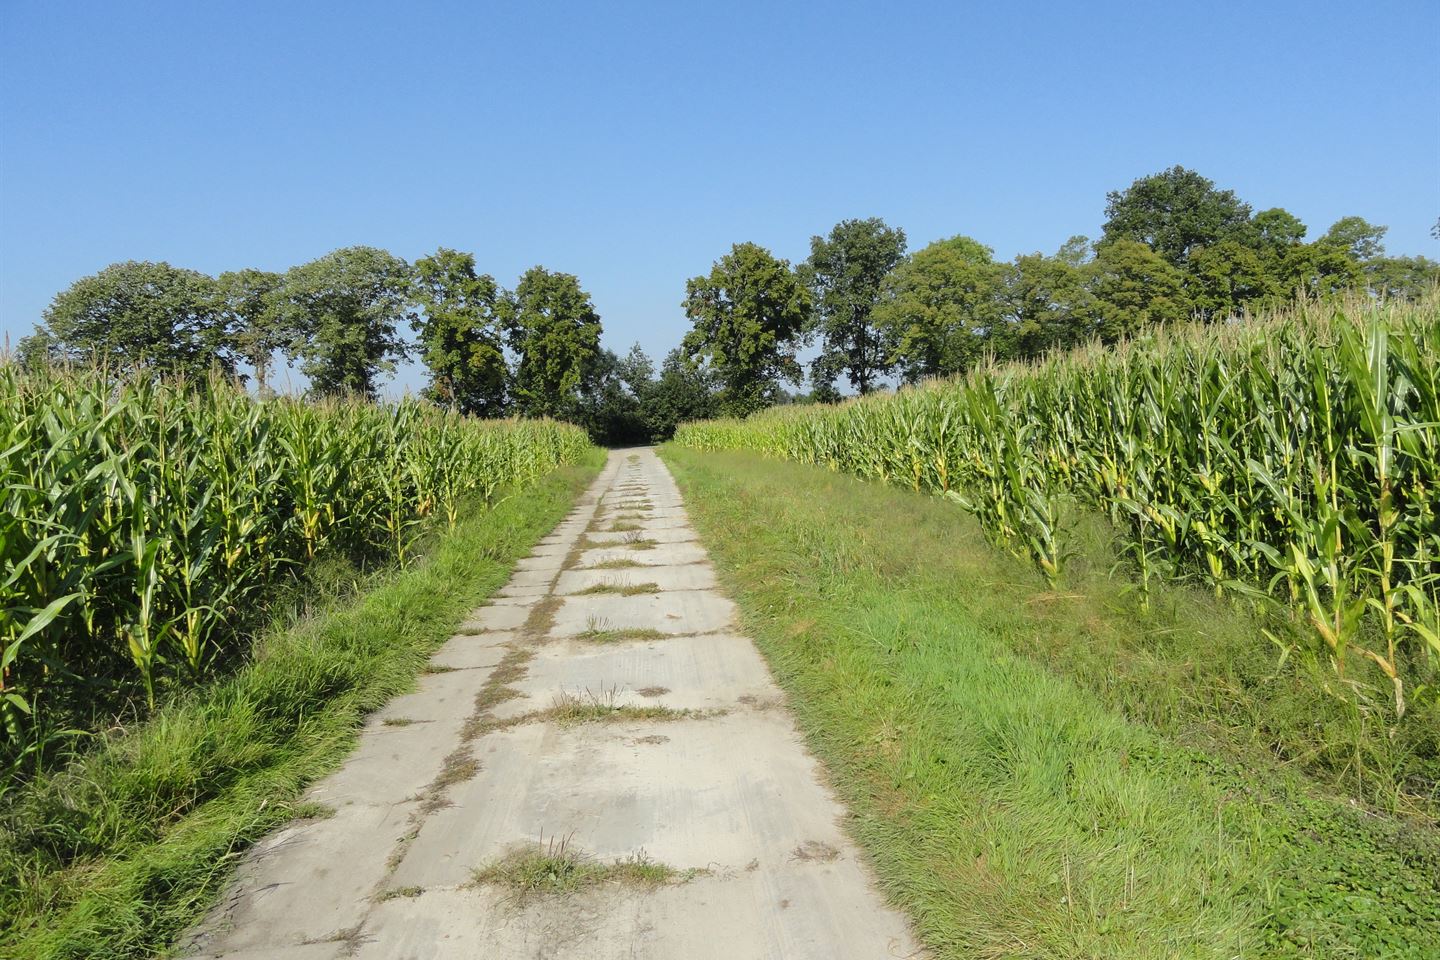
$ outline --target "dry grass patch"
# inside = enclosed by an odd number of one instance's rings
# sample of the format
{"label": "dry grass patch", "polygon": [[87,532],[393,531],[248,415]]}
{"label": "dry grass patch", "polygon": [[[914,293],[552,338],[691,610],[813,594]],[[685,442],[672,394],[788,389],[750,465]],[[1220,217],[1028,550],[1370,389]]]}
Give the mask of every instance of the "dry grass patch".
{"label": "dry grass patch", "polygon": [[424,894],[424,888],[419,886],[407,886],[384,891],[375,898],[376,902],[384,902],[390,900],[404,898],[414,898]]}

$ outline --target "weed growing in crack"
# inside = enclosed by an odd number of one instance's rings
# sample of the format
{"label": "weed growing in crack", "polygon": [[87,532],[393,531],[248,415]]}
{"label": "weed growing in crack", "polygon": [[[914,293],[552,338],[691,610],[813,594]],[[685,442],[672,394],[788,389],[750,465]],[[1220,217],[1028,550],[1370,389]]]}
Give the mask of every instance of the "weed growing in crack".
{"label": "weed growing in crack", "polygon": [[632,584],[614,583],[598,583],[577,592],[577,595],[616,594],[626,596],[630,596],[642,594],[657,593],[660,589],[658,584],[654,582]]}
{"label": "weed growing in crack", "polygon": [[637,561],[629,558],[613,558],[592,565],[588,569],[621,569],[641,567],[645,565]]}
{"label": "weed growing in crack", "polygon": [[405,887],[397,888],[384,891],[375,898],[376,902],[384,902],[390,900],[402,898],[414,898],[420,896],[424,893],[424,888],[419,886],[407,886]]}
{"label": "weed growing in crack", "polygon": [[595,643],[616,643],[632,641],[645,641],[666,639],[668,635],[652,628],[631,628],[617,629],[591,628],[577,635],[575,639]]}
{"label": "weed growing in crack", "polygon": [[623,704],[616,703],[617,689],[602,690],[599,695],[587,689],[582,695],[562,691],[555,696],[552,706],[531,716],[532,720],[548,720],[564,726],[595,722],[614,722],[632,720],[666,721],[699,717],[705,715],[693,710],[678,710],[664,706]]}
{"label": "weed growing in crack", "polygon": [[642,850],[630,856],[607,862],[597,861],[575,849],[569,836],[515,849],[496,863],[473,871],[475,885],[497,886],[508,890],[519,899],[538,896],[561,896],[604,885],[646,889],[684,882],[709,872],[701,869],[680,870],[653,860]]}

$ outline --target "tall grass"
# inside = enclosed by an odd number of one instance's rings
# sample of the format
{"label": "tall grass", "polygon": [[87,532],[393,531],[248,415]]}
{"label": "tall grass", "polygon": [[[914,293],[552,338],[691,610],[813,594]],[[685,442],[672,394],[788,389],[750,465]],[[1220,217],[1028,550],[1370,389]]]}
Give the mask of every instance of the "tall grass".
{"label": "tall grass", "polygon": [[189,383],[142,378],[117,380],[97,371],[30,371],[0,363],[0,709],[0,761],[20,770],[67,724],[80,724],[132,699],[152,707],[165,687],[195,681],[244,649],[243,631],[266,594],[324,555],[405,557],[417,525],[430,516],[454,523],[460,506],[472,500],[492,501],[501,485],[524,484],[580,456],[589,446],[580,429],[551,422],[480,422],[408,400],[384,407],[353,401],[256,400],[223,380]]}
{"label": "tall grass", "polygon": [[1167,329],[1112,349],[1094,346],[1029,365],[989,366],[961,378],[827,407],[783,407],[750,417],[685,425],[675,442],[699,449],[749,449],[945,495],[977,514],[992,539],[1032,558],[1053,585],[1064,577],[1066,512],[1075,503],[1104,511],[1122,532],[1144,605],[1153,577],[1200,580],[1220,595],[1276,606],[1285,622],[1269,634],[1284,658],[1302,652],[1326,664],[1325,688],[1351,706],[1398,721],[1416,701],[1434,707],[1440,638],[1440,293],[1413,303],[1308,303],[1269,317],[1229,325]]}

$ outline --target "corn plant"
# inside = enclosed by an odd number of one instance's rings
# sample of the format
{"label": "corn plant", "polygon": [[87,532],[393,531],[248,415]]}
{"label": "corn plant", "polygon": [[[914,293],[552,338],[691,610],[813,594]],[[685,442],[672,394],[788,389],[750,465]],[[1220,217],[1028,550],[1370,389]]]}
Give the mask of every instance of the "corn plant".
{"label": "corn plant", "polygon": [[981,368],[961,377],[829,406],[776,408],[743,420],[717,420],[681,426],[675,442],[700,449],[748,449],[941,494],[973,511],[992,540],[1030,555],[1051,583],[1063,575],[1058,506],[1068,499],[1105,514],[1114,524],[1145,599],[1156,577],[1195,581],[1220,596],[1269,597],[1290,617],[1288,648],[1301,649],[1330,665],[1339,695],[1356,688],[1356,663],[1374,668],[1396,720],[1405,714],[1409,688],[1435,690],[1440,644],[1440,291],[1402,306],[1364,299],[1303,303],[1276,315],[1215,327],[1192,326],[1157,331],[1112,349],[1092,345],[1036,363]]}
{"label": "corn plant", "polygon": [[266,593],[322,554],[405,559],[419,524],[436,515],[453,524],[466,505],[493,503],[505,487],[522,488],[559,465],[575,461],[589,445],[581,429],[551,422],[476,421],[408,399],[384,407],[349,401],[256,400],[224,381],[181,383],[145,377],[119,378],[100,370],[30,372],[0,361],[0,763],[11,764],[34,750],[47,731],[81,717],[92,701],[114,707],[133,696],[152,707],[164,689],[203,678],[220,663],[244,653],[247,620]]}

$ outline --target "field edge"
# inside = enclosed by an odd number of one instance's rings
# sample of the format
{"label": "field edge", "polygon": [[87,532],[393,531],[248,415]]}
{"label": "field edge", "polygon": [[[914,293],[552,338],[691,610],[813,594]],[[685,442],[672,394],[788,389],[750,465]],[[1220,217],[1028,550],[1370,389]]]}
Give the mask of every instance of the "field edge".
{"label": "field edge", "polygon": [[[450,636],[466,614],[505,584],[516,562],[557,525],[603,467],[605,451],[592,447],[582,462],[557,468],[528,486],[510,490],[492,507],[463,514],[454,529],[433,531],[421,558],[365,578],[358,593],[328,602],[298,623],[259,636],[256,657],[230,677],[191,692],[101,750],[21,790],[0,821],[0,878],[5,878],[3,952],[20,960],[84,956],[147,957],[171,952],[173,940],[209,910],[245,849],[269,832],[295,818],[327,814],[301,799],[306,786],[338,766],[354,747],[366,715],[414,686],[432,652]],[[182,768],[199,780],[197,765],[227,768],[225,749],[248,761],[225,786],[142,839],[119,835],[105,821],[146,809],[160,809],[176,786],[164,782]],[[62,869],[48,869],[42,856],[58,845],[86,851]]]}

